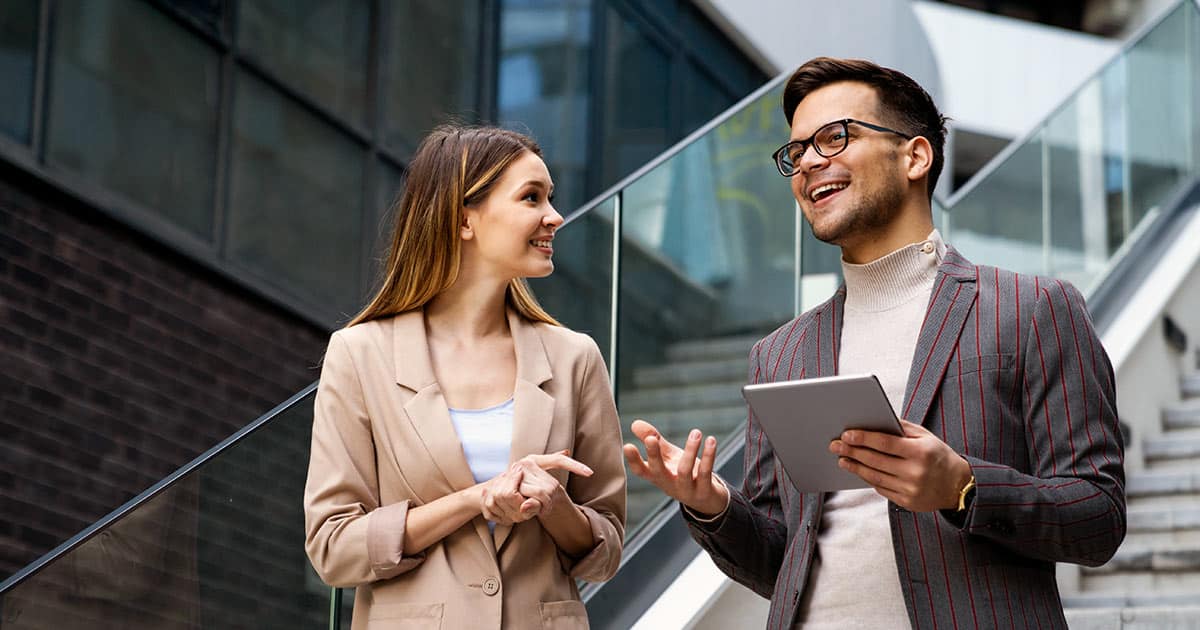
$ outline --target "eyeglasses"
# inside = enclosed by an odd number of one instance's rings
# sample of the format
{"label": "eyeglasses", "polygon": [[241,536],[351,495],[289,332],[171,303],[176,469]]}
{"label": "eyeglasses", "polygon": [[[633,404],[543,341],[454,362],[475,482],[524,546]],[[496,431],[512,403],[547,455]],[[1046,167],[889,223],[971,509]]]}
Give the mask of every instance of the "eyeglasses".
{"label": "eyeglasses", "polygon": [[848,125],[853,124],[865,127],[876,131],[894,134],[911,140],[914,136],[882,126],[853,119],[847,118],[828,123],[819,128],[807,139],[790,141],[774,152],[773,157],[780,173],[785,177],[792,177],[798,170],[798,165],[810,145],[817,154],[826,158],[832,158],[846,149],[849,139]]}

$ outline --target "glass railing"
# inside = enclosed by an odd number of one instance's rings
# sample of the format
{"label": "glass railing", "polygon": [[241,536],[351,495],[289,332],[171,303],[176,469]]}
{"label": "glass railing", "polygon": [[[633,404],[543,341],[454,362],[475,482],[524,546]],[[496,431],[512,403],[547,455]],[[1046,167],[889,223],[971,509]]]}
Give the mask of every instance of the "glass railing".
{"label": "glass railing", "polygon": [[1065,278],[1077,285],[1089,295],[1119,257],[1129,236],[1143,232],[1145,223],[1160,217],[1159,207],[1184,183],[1194,181],[1200,170],[1200,20],[1195,1],[1182,2],[1137,37],[1022,140],[1014,143],[946,202],[950,240],[968,259],[1021,271]]}
{"label": "glass railing", "polygon": [[[737,469],[744,410],[739,391],[746,378],[746,355],[754,340],[829,296],[840,281],[838,249],[816,241],[798,217],[787,181],[776,173],[768,156],[789,134],[779,108],[782,75],[569,217],[557,240],[555,275],[532,283],[543,303],[568,326],[594,336],[608,361],[625,435],[636,416],[652,421],[671,439],[679,441],[692,426],[719,438],[721,459]],[[347,626],[351,593],[325,588],[312,571],[303,550],[302,494],[308,458],[313,393],[311,387],[1,585],[4,628],[88,625],[88,619],[122,620],[122,628]],[[1147,30],[1042,123],[944,204],[935,203],[935,222],[954,245],[973,261],[1068,278],[1084,287],[1095,287],[1145,221],[1153,220],[1174,190],[1200,176],[1200,20],[1194,0],[1187,0]],[[626,563],[645,545],[660,557],[668,552],[648,538],[673,520],[669,501],[631,476]],[[646,594],[648,586],[624,584],[613,593]],[[593,586],[583,593],[611,605],[615,600]],[[623,571],[615,582],[642,580]]]}
{"label": "glass railing", "polygon": [[0,585],[0,625],[4,630],[61,628],[122,628],[131,630],[213,628],[279,628],[321,627],[329,621],[331,591],[315,574],[305,554],[302,498],[307,468],[314,390],[311,386],[278,407]]}

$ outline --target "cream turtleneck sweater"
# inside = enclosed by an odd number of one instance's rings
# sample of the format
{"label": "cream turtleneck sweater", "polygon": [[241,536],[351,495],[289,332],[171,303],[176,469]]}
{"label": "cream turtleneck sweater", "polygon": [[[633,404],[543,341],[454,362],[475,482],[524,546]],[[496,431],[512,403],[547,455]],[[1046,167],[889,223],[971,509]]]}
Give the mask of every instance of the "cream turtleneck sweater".
{"label": "cream turtleneck sweater", "polygon": [[[799,615],[799,625],[806,629],[837,628],[910,628],[900,584],[887,511],[887,500],[869,488],[828,493],[825,498],[815,557]],[[898,416],[902,408],[909,370],[939,264],[947,249],[936,229],[925,241],[906,246],[868,264],[842,263],[846,297],[837,371],[842,374],[875,373]]]}

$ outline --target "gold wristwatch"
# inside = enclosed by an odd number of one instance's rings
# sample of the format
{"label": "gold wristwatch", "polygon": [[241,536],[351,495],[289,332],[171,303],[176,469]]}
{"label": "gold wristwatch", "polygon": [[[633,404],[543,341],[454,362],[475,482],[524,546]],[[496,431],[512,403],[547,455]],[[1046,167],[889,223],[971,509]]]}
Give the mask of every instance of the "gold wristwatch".
{"label": "gold wristwatch", "polygon": [[973,474],[960,491],[959,495],[957,511],[961,512],[965,510],[967,506],[967,500],[968,494],[975,488],[976,482]]}

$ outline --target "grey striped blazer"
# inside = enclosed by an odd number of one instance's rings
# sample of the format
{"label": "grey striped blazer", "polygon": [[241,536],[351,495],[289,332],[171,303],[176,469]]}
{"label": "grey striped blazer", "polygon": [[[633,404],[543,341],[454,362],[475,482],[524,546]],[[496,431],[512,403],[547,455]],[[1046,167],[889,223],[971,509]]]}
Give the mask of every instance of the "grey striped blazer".
{"label": "grey striped blazer", "polygon": [[[1125,535],[1123,444],[1116,413],[1113,371],[1089,319],[1081,294],[1068,283],[971,264],[951,248],[939,269],[910,370],[903,416],[928,428],[968,459],[977,481],[975,500],[965,516],[942,513],[912,513],[893,504],[888,509],[899,576],[912,628],[1066,628],[1053,567],[1056,561],[1096,566],[1110,559]],[[752,414],[747,423],[743,487],[733,492],[729,510],[715,523],[700,523],[683,511],[693,536],[728,576],[771,600],[768,628],[792,628],[815,548],[824,495],[795,492]],[[836,374],[845,292],[844,286],[828,301],[794,319],[760,341],[750,354],[750,381],[765,382]]]}

